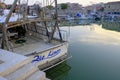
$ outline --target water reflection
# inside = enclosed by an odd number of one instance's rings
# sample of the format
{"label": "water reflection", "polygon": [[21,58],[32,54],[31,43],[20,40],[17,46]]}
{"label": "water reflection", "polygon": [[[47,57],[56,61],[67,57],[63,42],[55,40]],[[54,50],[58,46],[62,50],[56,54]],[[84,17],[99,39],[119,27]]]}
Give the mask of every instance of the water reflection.
{"label": "water reflection", "polygon": [[[75,22],[70,24],[76,24],[76,26],[75,26],[76,28],[73,28],[71,27],[73,33],[77,33],[71,36],[71,37],[75,35],[76,35],[76,39],[79,41],[88,43],[92,43],[93,45],[93,43],[97,44],[100,43],[104,44],[119,45],[120,43],[120,33],[117,31],[120,31],[120,23],[116,22],[102,22],[88,21],[82,20],[84,21],[73,21]],[[80,30],[79,31],[79,32],[76,31]]]}
{"label": "water reflection", "polygon": [[[65,70],[63,69],[65,68],[60,67],[61,70],[58,70],[58,67],[54,68],[47,72],[47,75],[50,79],[55,80],[120,80],[119,74],[120,74],[120,52],[120,48],[119,50],[120,44],[120,23],[118,22],[105,22],[87,21],[83,20],[85,21],[74,21],[64,22],[64,24],[60,24],[64,26],[65,27],[61,27],[61,29],[65,30],[69,29],[68,27],[70,27],[70,38],[69,52],[71,53],[73,57],[68,62],[69,66],[66,64],[68,68],[67,69],[65,72],[60,72]],[[57,70],[59,71],[56,71]]]}
{"label": "water reflection", "polygon": [[102,22],[102,27],[105,29],[116,31],[120,32],[120,23],[118,22],[111,22],[105,21],[107,22]]}
{"label": "water reflection", "polygon": [[93,20],[74,20],[74,23],[78,25],[92,25],[90,24],[96,22]]}
{"label": "water reflection", "polygon": [[51,79],[52,80],[63,80],[61,79],[65,78],[65,75],[66,77],[68,73],[71,68],[66,62],[63,63],[51,69],[46,71],[47,77]]}
{"label": "water reflection", "polygon": [[62,21],[60,25],[61,26],[76,26],[80,25],[84,26],[93,24],[94,23],[100,25],[101,23],[101,21],[89,20],[70,20],[68,21]]}

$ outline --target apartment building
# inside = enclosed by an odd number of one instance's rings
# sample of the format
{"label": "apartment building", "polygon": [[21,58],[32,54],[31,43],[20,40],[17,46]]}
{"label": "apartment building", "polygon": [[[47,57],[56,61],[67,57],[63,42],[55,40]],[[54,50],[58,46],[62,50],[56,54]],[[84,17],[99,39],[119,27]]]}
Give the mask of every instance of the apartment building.
{"label": "apartment building", "polygon": [[61,8],[62,2],[61,4],[58,4],[58,15],[67,15],[74,16],[78,13],[81,13],[83,9],[82,10],[82,5],[81,5],[77,3],[62,3],[65,4],[68,6],[66,7],[68,8],[64,9]]}
{"label": "apartment building", "polygon": [[108,14],[120,14],[120,1],[116,1],[118,2],[110,2],[106,3],[104,8],[104,12]]}

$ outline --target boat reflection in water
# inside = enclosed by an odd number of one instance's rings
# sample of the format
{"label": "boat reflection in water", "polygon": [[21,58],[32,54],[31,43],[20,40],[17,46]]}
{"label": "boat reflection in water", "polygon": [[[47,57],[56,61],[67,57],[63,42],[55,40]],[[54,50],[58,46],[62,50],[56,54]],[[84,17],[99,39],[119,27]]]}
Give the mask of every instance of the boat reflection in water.
{"label": "boat reflection in water", "polygon": [[109,22],[105,21],[107,22],[102,22],[102,28],[109,30],[111,30],[115,31],[120,32],[120,23],[118,22]]}
{"label": "boat reflection in water", "polygon": [[46,73],[47,77],[51,79],[52,80],[61,80],[67,75],[71,68],[65,61],[64,63],[62,63],[59,65],[58,65],[55,67],[46,71]]}

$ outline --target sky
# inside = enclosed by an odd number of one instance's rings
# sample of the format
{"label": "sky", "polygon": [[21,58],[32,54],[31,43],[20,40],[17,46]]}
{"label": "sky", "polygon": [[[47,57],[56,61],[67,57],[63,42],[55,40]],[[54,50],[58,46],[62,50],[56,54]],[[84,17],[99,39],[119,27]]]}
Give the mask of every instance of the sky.
{"label": "sky", "polygon": [[[120,1],[120,0],[58,0],[58,3],[66,3],[67,2],[76,3],[83,4],[81,5],[85,6],[97,3],[103,2],[103,3],[115,1]],[[43,1],[41,0],[29,0],[29,4],[31,5],[37,1]],[[9,4],[13,2],[15,0],[4,0],[6,4],[7,2]],[[27,1],[28,0],[26,0],[26,1]],[[54,0],[52,0],[52,1],[53,1]]]}
{"label": "sky", "polygon": [[62,2],[60,3],[65,2],[70,2],[82,4],[84,6],[90,5],[93,4],[103,2],[104,3],[116,1],[120,1],[120,0],[58,0],[59,3]]}

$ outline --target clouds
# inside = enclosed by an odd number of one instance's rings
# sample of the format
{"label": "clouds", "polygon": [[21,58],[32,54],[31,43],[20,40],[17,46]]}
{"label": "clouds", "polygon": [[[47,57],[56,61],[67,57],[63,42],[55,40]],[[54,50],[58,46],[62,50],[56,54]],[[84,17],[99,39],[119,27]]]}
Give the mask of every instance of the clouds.
{"label": "clouds", "polygon": [[[77,3],[82,4],[84,6],[97,3],[104,2],[104,3],[114,1],[119,1],[117,0],[58,0],[58,3],[67,3],[65,2]],[[29,2],[30,5],[34,4],[36,1],[44,1],[42,0],[28,0]],[[9,4],[13,3],[14,0],[5,0],[5,3]],[[21,1],[22,1],[23,0],[21,0]],[[27,0],[26,0],[26,1],[27,1]]]}
{"label": "clouds", "polygon": [[59,3],[68,2],[78,3],[84,5],[82,6],[86,6],[92,4],[103,2],[106,3],[106,2],[119,1],[117,0],[58,0]]}

